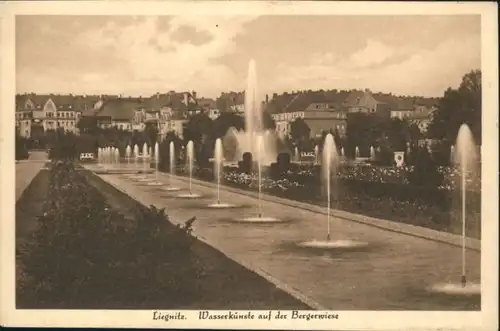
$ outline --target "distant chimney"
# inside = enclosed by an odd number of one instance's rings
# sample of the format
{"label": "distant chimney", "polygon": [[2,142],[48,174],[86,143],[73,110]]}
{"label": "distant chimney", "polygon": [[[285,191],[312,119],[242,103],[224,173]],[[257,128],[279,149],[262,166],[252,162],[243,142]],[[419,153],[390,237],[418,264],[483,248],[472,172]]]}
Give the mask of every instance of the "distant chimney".
{"label": "distant chimney", "polygon": [[197,94],[196,91],[192,91],[192,95],[195,100],[197,98]]}
{"label": "distant chimney", "polygon": [[269,97],[267,93],[266,96],[265,101],[266,99],[265,103],[267,104],[269,101]]}

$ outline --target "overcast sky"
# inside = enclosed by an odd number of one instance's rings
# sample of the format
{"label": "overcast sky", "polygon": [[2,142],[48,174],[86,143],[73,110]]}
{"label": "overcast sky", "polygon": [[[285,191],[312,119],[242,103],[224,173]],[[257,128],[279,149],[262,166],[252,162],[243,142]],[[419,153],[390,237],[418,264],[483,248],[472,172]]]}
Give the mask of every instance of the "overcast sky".
{"label": "overcast sky", "polygon": [[16,20],[16,56],[17,92],[93,94],[110,93],[127,95],[144,96],[157,92],[195,90],[202,96],[215,97],[224,91],[244,90],[249,59],[256,59],[259,94],[306,89],[344,89],[357,88],[408,95],[441,96],[446,88],[458,86],[463,75],[471,69],[480,68],[480,16],[264,16],[256,17],[234,16],[141,16],[18,16]]}

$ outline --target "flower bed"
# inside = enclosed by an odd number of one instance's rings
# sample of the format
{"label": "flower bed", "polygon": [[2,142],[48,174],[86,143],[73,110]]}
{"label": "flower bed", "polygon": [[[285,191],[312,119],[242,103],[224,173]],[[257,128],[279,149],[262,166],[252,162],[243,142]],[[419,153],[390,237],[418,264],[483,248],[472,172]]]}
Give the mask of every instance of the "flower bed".
{"label": "flower bed", "polygon": [[[380,169],[376,170],[365,167],[354,169],[351,167],[343,169],[337,180],[332,182],[331,199],[333,208],[380,218],[422,226],[442,231],[454,233],[461,233],[461,208],[456,204],[460,199],[456,191],[450,190],[443,186],[437,188],[419,187],[410,184],[403,179],[405,172],[412,169]],[[325,206],[327,200],[324,187],[321,182],[319,175],[319,167],[299,169],[296,173],[289,173],[279,179],[274,180],[264,175],[261,179],[261,187],[263,192],[285,198]],[[480,238],[480,214],[481,196],[480,191],[470,190],[467,194],[467,236]],[[258,190],[258,175],[240,173],[227,167],[223,173],[222,184],[242,189],[254,191]],[[196,178],[208,181],[213,181],[214,177],[211,169],[198,169],[194,171]],[[448,171],[448,175],[457,173],[441,168],[440,171]],[[380,172],[384,173],[386,177],[375,177]],[[177,173],[186,175],[182,168]],[[359,173],[363,174],[358,178]]]}
{"label": "flower bed", "polygon": [[[364,182],[390,183],[403,184],[409,184],[408,179],[409,173],[414,170],[412,166],[400,167],[388,167],[365,165],[352,165],[348,166],[342,166],[338,173],[338,179],[354,180]],[[456,180],[461,178],[461,173],[459,169],[451,167],[440,166],[436,168],[438,172],[443,175],[444,181],[439,188],[442,189],[452,190]],[[468,190],[477,191],[481,191],[481,182],[480,173],[473,174],[472,172],[469,172],[467,182]],[[303,166],[299,170],[295,175],[301,177],[313,177],[317,176],[319,167]],[[481,172],[479,166],[477,171]]]}

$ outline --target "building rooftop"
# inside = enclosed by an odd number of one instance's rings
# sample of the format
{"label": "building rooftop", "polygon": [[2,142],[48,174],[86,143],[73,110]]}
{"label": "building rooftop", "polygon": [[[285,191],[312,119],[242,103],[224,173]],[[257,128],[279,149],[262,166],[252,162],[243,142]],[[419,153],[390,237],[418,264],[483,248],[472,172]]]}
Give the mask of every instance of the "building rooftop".
{"label": "building rooftop", "polygon": [[119,119],[130,120],[134,119],[136,111],[141,109],[144,107],[144,103],[137,99],[134,100],[129,98],[125,99],[117,98],[119,99],[109,99],[104,102],[101,107],[97,110],[96,115],[101,116],[111,117],[113,119]]}

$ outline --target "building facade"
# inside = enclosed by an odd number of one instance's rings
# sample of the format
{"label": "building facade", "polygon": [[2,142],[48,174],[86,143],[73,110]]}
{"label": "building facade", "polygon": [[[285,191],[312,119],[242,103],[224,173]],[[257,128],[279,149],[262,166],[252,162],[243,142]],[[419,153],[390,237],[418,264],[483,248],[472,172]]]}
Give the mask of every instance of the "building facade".
{"label": "building facade", "polygon": [[341,137],[345,135],[347,123],[347,111],[340,110],[339,106],[328,103],[312,103],[303,111],[298,111],[286,113],[280,113],[271,115],[276,124],[276,133],[282,138],[289,136],[291,132],[291,126],[294,121],[300,118],[309,126],[311,139],[320,136],[324,132],[337,131]]}
{"label": "building facade", "polygon": [[16,106],[16,128],[20,135],[28,138],[34,135],[43,134],[47,131],[54,130],[62,128],[66,132],[70,132],[78,135],[78,129],[77,124],[82,114],[82,110],[74,107],[72,103],[63,102],[65,100],[56,96],[40,97],[35,97],[26,95],[22,98],[16,98],[18,102]]}
{"label": "building facade", "polygon": [[[295,103],[302,104],[302,108],[296,108],[292,111],[278,112],[271,115],[276,123],[276,131],[282,137],[287,137],[290,133],[291,123],[298,118],[302,118],[308,125],[311,130],[311,137],[315,137],[320,135],[324,132],[337,131],[340,136],[345,136],[347,132],[347,115],[355,113],[361,113],[377,115],[387,119],[394,118],[407,119],[411,122],[417,124],[420,130],[425,133],[430,122],[431,122],[433,113],[436,109],[437,99],[430,98],[426,99],[407,98],[397,97],[390,94],[373,93],[369,90],[355,90],[340,98],[336,98],[331,101],[313,102],[309,102],[306,107],[301,101],[299,96],[294,98]],[[323,95],[319,95],[318,99],[325,99]]]}

